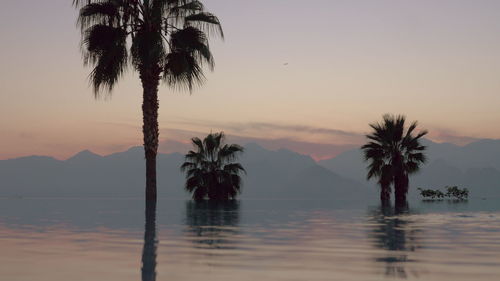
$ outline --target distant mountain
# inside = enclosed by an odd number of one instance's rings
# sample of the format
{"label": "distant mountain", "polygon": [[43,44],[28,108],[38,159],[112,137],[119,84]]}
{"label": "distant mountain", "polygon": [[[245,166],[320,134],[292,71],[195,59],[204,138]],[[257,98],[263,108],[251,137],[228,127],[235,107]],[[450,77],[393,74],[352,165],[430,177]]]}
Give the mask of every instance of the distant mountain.
{"label": "distant mountain", "polygon": [[78,153],[72,157],[66,160],[66,162],[71,163],[76,163],[81,162],[79,163],[87,162],[101,158],[101,156],[92,152],[88,150],[85,150]]}
{"label": "distant mountain", "polygon": [[[130,197],[143,196],[145,167],[142,147],[134,147],[126,151],[105,156],[101,156],[88,151],[83,151],[64,161],[42,156],[33,156],[0,161],[0,196],[74,197],[79,196]],[[272,199],[291,198],[327,199],[374,198],[377,192],[376,182],[366,182],[366,164],[359,149],[350,150],[330,159],[316,163],[312,158],[286,149],[269,150],[253,143],[245,145],[245,152],[240,160],[248,174],[244,178],[244,182],[242,198],[268,198]],[[462,147],[445,143],[436,143],[425,139],[429,161],[423,167],[421,172],[411,178],[411,197],[416,195],[416,187],[441,188],[447,185],[457,185],[470,188],[472,197],[500,197],[500,140],[482,140]],[[158,155],[158,195],[173,198],[189,198],[184,189],[184,175],[180,172],[179,167],[183,161],[183,155],[176,153]]]}
{"label": "distant mountain", "polygon": [[243,198],[301,198],[314,199],[337,198],[345,199],[352,198],[362,198],[371,197],[375,195],[372,189],[358,182],[340,176],[334,172],[320,166],[309,156],[303,155],[284,149],[273,151],[267,150],[256,144],[248,144],[245,148],[245,152],[241,162],[247,171],[248,175],[245,182]]}
{"label": "distant mountain", "polygon": [[[128,197],[143,196],[145,167],[142,147],[135,147],[124,152],[101,156],[85,150],[64,161],[57,160],[53,158],[36,156],[0,161],[0,196],[73,197],[85,196],[92,197]],[[244,179],[243,198],[278,198],[343,199],[375,196],[374,190],[354,180],[348,179],[320,166],[310,157],[283,149],[275,151],[265,149],[256,144],[248,144],[240,161],[248,172]],[[173,198],[187,198],[188,194],[184,191],[184,175],[178,170],[183,161],[183,155],[176,153],[158,155],[158,195]]]}
{"label": "distant mountain", "polygon": [[[436,143],[429,140],[424,140],[424,143],[427,147],[428,162],[423,167],[420,173],[414,175],[411,179],[411,187],[441,188],[447,185],[458,185],[462,187],[468,187],[471,191],[471,196],[482,197],[500,197],[500,140],[482,140],[463,146],[459,146],[447,143]],[[324,160],[319,162],[320,165],[345,177],[361,182],[365,182],[366,172],[366,164],[363,160],[361,149],[356,149],[345,152],[334,158]],[[415,189],[413,188],[411,193],[415,194]],[[375,185],[374,181],[370,185]]]}

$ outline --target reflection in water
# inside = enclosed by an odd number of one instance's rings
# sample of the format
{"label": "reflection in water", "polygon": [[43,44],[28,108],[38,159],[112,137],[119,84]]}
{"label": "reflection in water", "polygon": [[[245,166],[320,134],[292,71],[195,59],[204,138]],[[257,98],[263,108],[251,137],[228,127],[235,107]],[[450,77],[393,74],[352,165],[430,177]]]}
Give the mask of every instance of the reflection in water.
{"label": "reflection in water", "polygon": [[[374,246],[379,249],[386,250],[385,255],[375,259],[376,263],[385,263],[385,275],[400,278],[407,278],[408,274],[405,266],[410,262],[414,262],[408,256],[408,254],[415,251],[419,248],[418,243],[417,234],[421,231],[412,225],[412,221],[408,218],[410,213],[407,205],[394,208],[390,206],[382,206],[372,212],[371,217],[373,228],[370,234]],[[418,276],[417,272],[413,271],[412,274]]]}
{"label": "reflection in water", "polygon": [[156,229],[156,202],[152,201],[150,202],[146,202],[145,221],[144,243],[142,255],[142,266],[141,271],[142,277],[142,281],[156,281],[156,269],[157,247],[158,243]]}
{"label": "reflection in water", "polygon": [[[89,280],[124,281],[153,280],[168,276],[173,280],[198,280],[211,281],[248,280],[271,281],[294,280],[320,281],[329,280],[394,280],[457,281],[483,281],[498,280],[500,275],[500,201],[470,199],[468,203],[449,205],[445,202],[432,204],[416,203],[419,212],[404,210],[373,208],[367,211],[366,206],[338,209],[335,202],[327,202],[315,208],[313,201],[288,201],[254,200],[218,205],[207,203],[198,204],[172,200],[158,202],[157,217],[154,206],[143,209],[143,200],[89,199],[68,200],[62,199],[0,200],[0,280],[39,280],[66,281],[68,276],[82,276]],[[142,250],[142,266],[129,267],[139,261]],[[469,210],[480,204],[486,205],[482,209]],[[451,211],[449,206],[457,206],[457,211]],[[137,237],[145,239],[137,243]]]}
{"label": "reflection in water", "polygon": [[193,241],[197,244],[196,247],[205,248],[219,248],[230,249],[235,248],[230,245],[234,243],[233,236],[239,233],[237,228],[239,221],[240,202],[233,200],[225,202],[216,202],[206,201],[198,202],[188,201],[186,204],[186,222],[190,236],[194,236]]}

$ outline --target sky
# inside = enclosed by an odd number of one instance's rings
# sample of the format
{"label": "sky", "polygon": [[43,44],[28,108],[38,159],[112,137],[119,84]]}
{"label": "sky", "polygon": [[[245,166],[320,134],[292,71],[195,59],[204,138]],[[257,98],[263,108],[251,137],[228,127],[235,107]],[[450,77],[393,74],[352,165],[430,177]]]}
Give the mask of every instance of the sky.
{"label": "sky", "polygon": [[[211,43],[216,62],[215,72],[206,74],[207,82],[191,94],[161,86],[159,119],[161,152],[181,151],[189,147],[189,139],[194,136],[201,137],[212,131],[225,131],[233,142],[256,142],[273,149],[286,148],[321,159],[332,157],[345,150],[357,147],[365,141],[363,135],[369,132],[368,124],[378,121],[384,113],[405,114],[409,120],[418,120],[421,127],[430,130],[429,138],[435,141],[456,143],[461,145],[483,138],[500,139],[500,109],[500,1],[434,0],[405,1],[397,0],[360,1],[315,0],[307,1],[285,0],[205,0],[206,8],[220,17],[226,36],[224,41],[214,39]],[[32,1],[1,0],[0,22],[0,159],[32,155],[47,155],[64,159],[86,148],[100,154],[109,154],[142,144],[142,90],[137,76],[132,70],[128,71],[111,95],[95,100],[88,82],[89,68],[83,67],[80,50],[80,33],[76,25],[77,11],[71,6],[71,0]]]}

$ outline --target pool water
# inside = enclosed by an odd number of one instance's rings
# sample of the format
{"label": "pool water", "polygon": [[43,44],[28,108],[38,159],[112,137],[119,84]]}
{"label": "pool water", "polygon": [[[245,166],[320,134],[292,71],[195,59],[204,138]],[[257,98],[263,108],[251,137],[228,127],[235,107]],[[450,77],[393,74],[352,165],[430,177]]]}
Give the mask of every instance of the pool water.
{"label": "pool water", "polygon": [[380,207],[374,202],[283,200],[247,200],[222,204],[204,203],[198,204],[191,201],[160,199],[155,208],[146,209],[142,199],[79,199],[33,198],[29,199],[0,199],[0,280],[19,281],[105,280],[109,281],[144,280],[351,280],[500,280],[500,200],[494,199],[459,202],[411,202],[407,208]]}

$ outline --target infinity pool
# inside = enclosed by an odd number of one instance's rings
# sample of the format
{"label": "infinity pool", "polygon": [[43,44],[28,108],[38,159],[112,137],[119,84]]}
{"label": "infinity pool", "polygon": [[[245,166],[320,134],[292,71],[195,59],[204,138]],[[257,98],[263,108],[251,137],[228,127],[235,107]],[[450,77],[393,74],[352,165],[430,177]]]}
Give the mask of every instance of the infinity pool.
{"label": "infinity pool", "polygon": [[470,200],[466,202],[411,202],[408,209],[399,210],[361,203],[333,201],[250,200],[221,204],[196,204],[189,201],[160,199],[155,209],[146,210],[141,199],[52,199],[0,199],[0,280],[44,281],[91,280],[121,281],[130,280],[260,280],[392,280],[397,279],[420,280],[500,280],[500,200]]}

